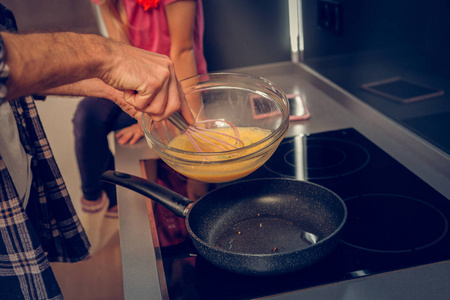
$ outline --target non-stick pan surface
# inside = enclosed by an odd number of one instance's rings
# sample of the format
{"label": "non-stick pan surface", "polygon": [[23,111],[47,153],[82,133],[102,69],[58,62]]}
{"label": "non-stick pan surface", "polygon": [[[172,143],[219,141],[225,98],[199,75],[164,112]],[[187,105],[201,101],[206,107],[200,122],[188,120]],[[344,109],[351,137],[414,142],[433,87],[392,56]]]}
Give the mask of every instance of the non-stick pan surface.
{"label": "non-stick pan surface", "polygon": [[103,180],[130,188],[164,205],[179,215],[186,217],[186,225],[196,249],[205,259],[222,268],[234,272],[249,275],[275,275],[295,271],[310,265],[321,259],[332,250],[339,240],[340,233],[347,216],[347,212],[344,202],[336,194],[325,188],[309,182],[287,179],[256,179],[230,184],[210,192],[194,203],[186,198],[151,182],[123,173],[108,171],[102,176]]}

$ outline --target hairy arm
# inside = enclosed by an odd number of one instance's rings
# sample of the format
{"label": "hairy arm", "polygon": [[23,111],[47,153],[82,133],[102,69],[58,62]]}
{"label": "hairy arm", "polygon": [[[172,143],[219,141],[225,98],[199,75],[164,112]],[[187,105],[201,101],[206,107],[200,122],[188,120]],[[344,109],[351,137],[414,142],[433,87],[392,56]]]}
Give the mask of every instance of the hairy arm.
{"label": "hairy arm", "polygon": [[6,86],[8,90],[6,99],[12,99],[31,94],[37,94],[66,85],[66,89],[76,89],[75,83],[84,85],[83,80],[96,78],[101,80],[104,84],[123,92],[125,101],[139,111],[147,113],[155,120],[161,120],[166,118],[175,111],[181,108],[182,113],[189,122],[193,121],[182,92],[178,84],[173,63],[168,57],[139,49],[95,35],[70,33],[32,34],[23,35],[1,32],[5,44],[6,62],[11,70]]}
{"label": "hairy arm", "polygon": [[71,33],[63,34],[33,34],[25,35],[6,33],[1,33],[5,43],[6,55],[6,61],[10,68],[10,75],[7,83],[8,95],[8,99],[35,93],[44,90],[90,78],[100,77],[103,71],[102,61],[96,58],[97,55],[91,55],[91,53],[96,53],[106,59],[112,56],[112,49],[98,37],[90,35],[85,35],[79,36]]}
{"label": "hairy arm", "polygon": [[52,95],[75,96],[80,96],[100,98],[105,98],[110,100],[116,103],[123,110],[132,117],[140,121],[141,116],[141,112],[135,109],[135,107],[127,103],[124,99],[124,92],[114,88],[106,84],[101,80],[97,78],[93,78],[80,81],[70,84],[63,85],[53,88],[39,92],[38,95]]}

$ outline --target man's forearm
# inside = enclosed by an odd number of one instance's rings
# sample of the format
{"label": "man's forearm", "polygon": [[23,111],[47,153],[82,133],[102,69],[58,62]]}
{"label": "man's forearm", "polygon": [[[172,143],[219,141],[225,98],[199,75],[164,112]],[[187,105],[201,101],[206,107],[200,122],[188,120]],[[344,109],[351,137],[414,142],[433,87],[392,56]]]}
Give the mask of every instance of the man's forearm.
{"label": "man's forearm", "polygon": [[73,96],[80,96],[100,98],[106,98],[116,102],[123,99],[124,96],[122,91],[120,91],[106,84],[102,80],[95,78],[91,78],[93,79],[88,79],[69,84],[62,85],[57,87],[44,90],[38,92],[35,94],[45,96],[50,95]]}
{"label": "man's forearm", "polygon": [[[19,35],[8,33],[1,33],[5,46],[5,56],[3,60],[10,68],[9,78],[6,82],[6,99],[11,99],[54,89],[58,87],[88,79],[97,78],[107,85],[123,92],[124,97],[116,103],[132,115],[137,111],[148,113],[155,121],[162,120],[170,116],[173,112],[180,110],[188,122],[193,123],[193,118],[177,80],[173,63],[167,56],[154,53],[94,35],[70,33],[37,34]],[[131,105],[134,109],[128,110]]]}
{"label": "man's forearm", "polygon": [[44,90],[49,90],[59,86],[76,82],[81,80],[100,76],[103,71],[102,68],[105,60],[111,57],[109,48],[102,37],[94,35],[82,35],[70,33],[35,34],[24,35],[7,33],[1,33],[5,44],[6,56],[6,62],[10,68],[10,74],[7,83],[7,99],[12,99],[21,96],[37,93]]}

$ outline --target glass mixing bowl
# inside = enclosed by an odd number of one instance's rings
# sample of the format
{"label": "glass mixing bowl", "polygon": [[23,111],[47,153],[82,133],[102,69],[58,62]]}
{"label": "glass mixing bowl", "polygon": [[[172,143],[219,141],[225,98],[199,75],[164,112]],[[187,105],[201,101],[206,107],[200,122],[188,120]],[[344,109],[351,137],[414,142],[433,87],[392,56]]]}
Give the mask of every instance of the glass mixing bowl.
{"label": "glass mixing bowl", "polygon": [[[188,151],[172,147],[168,144],[176,137],[183,134],[177,127],[167,120],[160,122],[155,122],[145,113],[142,118],[142,124],[146,140],[150,147],[171,167],[178,172],[186,176],[200,181],[212,183],[227,182],[239,179],[253,172],[268,160],[284,137],[289,127],[289,102],[284,92],[273,83],[263,78],[237,73],[209,73],[185,79],[180,82],[192,112],[198,120],[209,119],[216,119],[230,122],[239,128],[257,127],[267,131],[268,135],[252,144],[232,150],[215,152],[206,152]],[[217,122],[214,127],[228,127],[226,122]]]}

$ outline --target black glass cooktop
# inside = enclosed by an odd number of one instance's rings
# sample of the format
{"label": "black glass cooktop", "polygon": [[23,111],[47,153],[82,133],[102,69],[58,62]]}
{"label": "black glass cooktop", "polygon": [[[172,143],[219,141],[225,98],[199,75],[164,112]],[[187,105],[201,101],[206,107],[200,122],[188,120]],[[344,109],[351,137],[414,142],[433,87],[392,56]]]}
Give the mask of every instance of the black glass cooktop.
{"label": "black glass cooktop", "polygon": [[[354,129],[341,130],[314,134],[304,137],[294,137],[285,139],[274,154],[265,165],[244,179],[281,177],[296,178],[301,174],[308,180],[326,187],[338,194],[346,203],[348,210],[348,217],[341,242],[332,253],[322,260],[306,269],[294,273],[268,277],[255,277],[239,275],[219,269],[195,254],[195,250],[186,234],[185,241],[161,249],[165,280],[165,286],[160,286],[163,290],[167,289],[170,299],[249,299],[268,296],[375,274],[450,259],[450,234],[448,230],[448,220],[450,216],[450,201],[440,194]],[[159,236],[163,235],[167,228],[158,228]],[[183,222],[177,222],[178,226],[182,226]]]}

